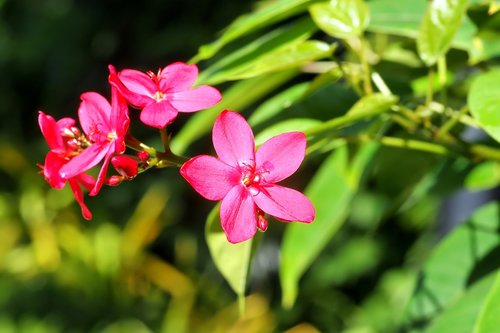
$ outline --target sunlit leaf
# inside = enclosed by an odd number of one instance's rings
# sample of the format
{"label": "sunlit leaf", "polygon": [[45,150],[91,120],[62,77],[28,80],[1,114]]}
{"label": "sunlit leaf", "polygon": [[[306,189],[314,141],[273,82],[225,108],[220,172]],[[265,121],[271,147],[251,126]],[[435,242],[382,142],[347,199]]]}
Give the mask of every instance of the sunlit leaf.
{"label": "sunlit leaf", "polygon": [[496,202],[484,206],[477,210],[467,222],[455,230],[438,245],[424,267],[421,279],[413,296],[408,309],[408,322],[414,324],[427,322],[453,304],[456,299],[469,288],[489,273],[495,270],[500,265],[495,261],[490,260],[497,256],[499,250],[498,245],[500,237],[497,231],[500,225],[500,207]]}
{"label": "sunlit leaf", "polygon": [[474,191],[490,189],[495,187],[500,184],[500,164],[495,161],[485,161],[474,167],[467,176],[464,183],[467,189]]}
{"label": "sunlit leaf", "polygon": [[287,108],[295,102],[301,99],[305,92],[309,86],[309,82],[305,82],[293,86],[268,99],[257,108],[251,115],[248,119],[249,125],[255,126],[265,121],[270,119],[278,114],[283,110]]}
{"label": "sunlit leaf", "polygon": [[302,118],[298,119],[297,118],[293,118],[275,124],[265,129],[257,134],[255,138],[256,145],[260,145],[272,137],[283,133],[295,131],[299,131],[301,132],[306,130],[317,125],[322,122],[315,119]]}
{"label": "sunlit leaf", "polygon": [[323,58],[331,54],[334,48],[322,41],[309,40],[301,43],[291,45],[287,47],[266,54],[248,65],[241,68],[236,72],[230,74],[226,74],[228,80],[233,80],[249,78],[270,72],[274,72],[298,67],[306,63]]}
{"label": "sunlit leaf", "polygon": [[473,83],[470,89],[468,97],[468,103],[471,113],[486,132],[492,136],[495,140],[500,142],[500,111],[500,88],[500,70],[494,70],[479,76]]}
{"label": "sunlit leaf", "polygon": [[347,38],[362,35],[369,22],[369,13],[368,8],[364,1],[360,0],[333,0],[312,5],[308,8],[313,19],[320,29],[332,36],[340,38]]}
{"label": "sunlit leaf", "polygon": [[233,79],[247,70],[256,66],[264,60],[269,54],[298,45],[305,41],[318,29],[309,17],[304,17],[277,28],[267,33],[244,45],[238,49],[230,52],[212,65],[199,74],[198,84],[208,84],[212,85],[221,83]]}
{"label": "sunlit leaf", "polygon": [[[426,332],[431,333],[446,333],[450,332],[459,333],[480,333],[475,329],[475,325],[480,312],[487,297],[489,291],[495,281],[495,274],[491,274],[483,279],[466,291],[464,295],[458,295],[460,296],[457,302],[447,309],[439,316],[435,320]],[[487,331],[492,333],[496,331],[497,330]]]}
{"label": "sunlit leaf", "polygon": [[212,258],[217,268],[237,295],[241,301],[244,297],[247,278],[249,269],[253,238],[241,243],[233,244],[228,241],[220,225],[220,205],[217,205],[210,213],[207,219],[205,231],[205,235],[208,247]]}
{"label": "sunlit leaf", "polygon": [[305,192],[316,208],[316,219],[310,224],[305,225],[299,223],[288,225],[283,240],[281,251],[281,257],[280,278],[283,291],[283,304],[288,307],[292,306],[298,294],[298,284],[301,277],[325,246],[336,233],[345,220],[350,208],[349,204],[355,194],[364,170],[377,148],[377,145],[363,145],[350,164],[346,145],[339,147],[325,160],[307,188]]}
{"label": "sunlit leaf", "polygon": [[352,115],[359,114],[375,112],[382,112],[387,110],[395,104],[398,100],[397,96],[390,95],[386,95],[378,93],[365,96],[355,103],[352,108],[348,111],[347,115]]}
{"label": "sunlit leaf", "polygon": [[456,33],[459,29],[467,8],[468,0],[434,0],[428,3],[428,6],[422,22],[417,40],[417,46],[419,54],[421,58],[427,66],[432,66],[437,62],[438,58],[444,55],[448,50]]}
{"label": "sunlit leaf", "polygon": [[195,62],[210,58],[218,52],[223,47],[236,39],[246,35],[263,27],[268,26],[274,23],[306,10],[308,5],[315,2],[314,0],[280,0],[278,1],[270,1],[265,5],[262,6],[257,10],[249,14],[242,16],[237,19],[227,28],[219,39],[212,43],[201,47],[198,53],[193,60]]}
{"label": "sunlit leaf", "polygon": [[500,312],[500,273],[497,272],[495,280],[486,297],[484,302],[482,304],[482,308],[476,321],[473,333],[484,333],[495,332],[500,326],[500,318],[498,315]]}

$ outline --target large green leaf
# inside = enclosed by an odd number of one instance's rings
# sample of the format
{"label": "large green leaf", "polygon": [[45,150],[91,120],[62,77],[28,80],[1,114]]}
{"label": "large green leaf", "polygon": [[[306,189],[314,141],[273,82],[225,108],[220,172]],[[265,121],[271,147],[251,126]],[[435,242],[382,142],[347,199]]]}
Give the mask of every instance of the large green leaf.
{"label": "large green leaf", "polygon": [[479,76],[473,83],[469,92],[468,99],[468,104],[472,114],[485,131],[493,137],[496,141],[500,142],[500,83],[500,70],[495,70]]}
{"label": "large green leaf", "polygon": [[419,54],[421,58],[427,66],[432,66],[437,62],[438,58],[444,55],[448,50],[456,33],[460,27],[467,8],[468,0],[434,0],[429,3],[420,28],[419,34],[417,38],[417,46]]}
{"label": "large green leaf", "polygon": [[476,321],[473,333],[485,333],[494,332],[500,328],[500,316],[498,315],[500,312],[500,273],[497,272],[495,281],[488,294],[484,303],[483,304],[482,309]]}
{"label": "large green leaf", "polygon": [[316,0],[280,0],[276,1],[268,1],[253,12],[240,17],[237,19],[227,28],[219,39],[212,43],[201,47],[198,53],[193,60],[195,62],[210,58],[216,54],[222,47],[235,40],[250,33],[279,21],[283,20],[296,14],[306,10],[309,4],[314,3]]}
{"label": "large green leaf", "polygon": [[455,230],[437,246],[432,255],[426,263],[420,281],[409,305],[407,318],[410,325],[420,325],[431,320],[445,309],[451,306],[455,300],[471,286],[500,266],[495,259],[500,251],[499,244],[500,237],[497,231],[500,226],[500,207],[496,202],[484,206],[477,210],[467,222]]}
{"label": "large green leaf", "polygon": [[242,66],[232,73],[226,75],[226,80],[235,80],[249,78],[270,72],[274,72],[299,67],[304,64],[330,55],[335,48],[322,41],[309,40],[299,43],[290,45],[286,47],[266,54],[245,66]]}
{"label": "large green leaf", "polygon": [[495,275],[491,273],[491,275],[483,279],[466,291],[464,295],[459,295],[460,297],[457,302],[447,309],[434,321],[429,329],[424,332],[429,333],[447,333],[451,332],[456,333],[475,333],[484,332],[493,333],[497,331],[498,327],[497,325],[494,330],[486,331],[476,331],[477,319],[488,294],[494,282]]}
{"label": "large green leaf", "polygon": [[198,78],[198,84],[209,84],[214,85],[232,79],[257,63],[268,54],[278,51],[285,48],[290,48],[305,41],[318,29],[309,17],[304,17],[277,28],[230,52],[212,65],[202,72]]}
{"label": "large green leaf", "polygon": [[332,36],[340,38],[348,38],[362,35],[369,22],[369,13],[368,8],[365,2],[361,0],[332,0],[330,1],[311,5],[309,8],[310,13],[313,19],[320,29]]}
{"label": "large green leaf", "polygon": [[268,99],[257,108],[251,115],[248,119],[248,121],[251,126],[255,126],[260,124],[272,118],[291,105],[302,98],[309,87],[309,82],[304,82],[295,85],[272,97]]}
{"label": "large green leaf", "polygon": [[349,204],[357,190],[361,176],[367,164],[371,159],[378,146],[374,145],[363,145],[350,164],[349,162],[347,146],[343,145],[338,148],[325,160],[307,188],[305,192],[316,208],[316,217],[313,223],[309,224],[296,223],[288,225],[282,242],[280,276],[281,284],[283,291],[283,304],[288,307],[292,306],[298,294],[298,283],[303,274],[338,230],[345,220],[350,208]]}
{"label": "large green leaf", "polygon": [[220,225],[220,203],[210,212],[206,222],[205,235],[208,247],[212,258],[217,268],[238,296],[241,302],[244,296],[247,278],[250,263],[252,246],[253,239],[237,244],[233,244],[228,241]]}
{"label": "large green leaf", "polygon": [[297,74],[296,70],[291,70],[277,73],[268,74],[237,82],[233,86],[223,93],[223,100],[218,104],[211,108],[197,113],[189,118],[190,119],[175,136],[171,142],[172,151],[182,155],[190,144],[208,133],[212,128],[214,121],[222,110],[229,109],[239,111],[272,91],[272,90],[289,80]]}

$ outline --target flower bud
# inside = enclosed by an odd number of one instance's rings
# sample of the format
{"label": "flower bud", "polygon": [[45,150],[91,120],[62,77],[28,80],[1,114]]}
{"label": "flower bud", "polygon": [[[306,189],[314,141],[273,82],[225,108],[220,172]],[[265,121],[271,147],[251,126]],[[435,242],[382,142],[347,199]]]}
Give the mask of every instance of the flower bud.
{"label": "flower bud", "polygon": [[138,171],[138,164],[136,160],[130,157],[123,155],[114,156],[111,160],[111,163],[119,174],[128,180],[133,179],[137,175]]}
{"label": "flower bud", "polygon": [[122,176],[117,175],[113,175],[105,179],[104,184],[105,184],[109,186],[117,186],[123,181],[124,177]]}
{"label": "flower bud", "polygon": [[148,152],[146,151],[139,151],[137,154],[138,159],[142,162],[144,162],[148,160],[150,156]]}
{"label": "flower bud", "polygon": [[258,216],[257,225],[258,229],[263,232],[264,232],[267,230],[268,226],[268,222],[264,215],[263,214],[259,214]]}

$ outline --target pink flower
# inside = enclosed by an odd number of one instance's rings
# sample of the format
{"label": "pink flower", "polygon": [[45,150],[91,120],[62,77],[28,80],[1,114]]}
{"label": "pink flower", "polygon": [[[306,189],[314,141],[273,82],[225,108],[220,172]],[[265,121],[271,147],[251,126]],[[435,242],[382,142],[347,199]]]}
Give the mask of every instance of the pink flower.
{"label": "pink flower", "polygon": [[[150,71],[146,74],[136,70],[128,69],[122,70],[116,75],[110,75],[110,83],[119,89],[120,93],[125,97],[130,104],[137,108],[142,109],[140,116],[141,121],[145,124],[157,128],[164,128],[177,117],[178,112],[193,112],[208,108],[218,103],[221,99],[221,95],[218,90],[210,86],[203,85],[198,87],[192,88],[198,76],[198,70],[196,65],[190,65],[180,62],[176,62],[165,67],[159,70],[157,75]],[[114,67],[110,65],[110,72],[114,72]]]}
{"label": "pink flower", "polygon": [[181,174],[199,194],[210,200],[222,200],[220,215],[222,228],[229,242],[236,243],[244,241],[252,237],[258,229],[267,229],[267,223],[263,217],[263,212],[285,221],[313,222],[315,215],[315,209],[309,200],[301,192],[275,184],[291,175],[298,169],[305,155],[306,142],[305,135],[300,132],[285,133],[274,137],[265,142],[256,153],[253,132],[243,117],[237,113],[225,110],[220,115],[215,122],[212,136],[214,145],[218,158],[206,155],[200,155],[189,160],[180,169]]}
{"label": "pink flower", "polygon": [[39,111],[38,122],[43,135],[48,143],[50,150],[46,156],[44,165],[42,167],[42,171],[46,180],[50,186],[57,189],[61,189],[68,182],[77,201],[81,207],[83,217],[88,220],[92,219],[92,215],[84,202],[83,194],[80,185],[90,191],[94,187],[95,183],[94,178],[83,173],[79,173],[67,179],[60,176],[60,169],[74,157],[78,155],[83,147],[87,145],[88,141],[75,126],[75,120],[70,118],[63,118],[56,122],[54,118]]}
{"label": "pink flower", "polygon": [[[59,173],[62,178],[67,179],[71,178],[93,167],[103,160],[104,161],[95,184],[89,195],[97,195],[104,182],[108,166],[111,159],[115,154],[121,154],[126,150],[125,141],[125,136],[128,130],[129,124],[128,108],[125,100],[119,93],[116,88],[112,86],[112,100],[111,104],[102,96],[95,92],[88,92],[81,95],[81,103],[78,112],[81,125],[90,142],[90,146],[62,167]],[[110,75],[114,74],[112,71]]]}

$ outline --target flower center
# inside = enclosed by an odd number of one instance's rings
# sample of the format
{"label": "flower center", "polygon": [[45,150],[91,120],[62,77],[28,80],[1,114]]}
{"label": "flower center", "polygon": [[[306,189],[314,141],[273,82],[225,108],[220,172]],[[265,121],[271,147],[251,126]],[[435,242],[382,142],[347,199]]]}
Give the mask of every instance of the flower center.
{"label": "flower center", "polygon": [[260,191],[261,181],[265,181],[264,174],[269,172],[267,169],[263,168],[256,170],[254,166],[247,164],[243,164],[241,171],[242,176],[241,178],[241,182],[249,191],[253,195],[257,195]]}
{"label": "flower center", "polygon": [[153,97],[156,101],[160,101],[164,99],[164,95],[161,91],[157,91],[154,95]]}

